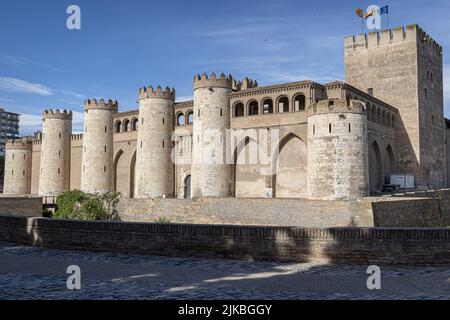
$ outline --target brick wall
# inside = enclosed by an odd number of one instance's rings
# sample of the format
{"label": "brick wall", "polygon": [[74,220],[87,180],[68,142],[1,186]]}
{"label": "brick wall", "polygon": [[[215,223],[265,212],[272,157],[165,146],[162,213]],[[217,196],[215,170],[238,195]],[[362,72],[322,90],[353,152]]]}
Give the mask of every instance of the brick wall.
{"label": "brick wall", "polygon": [[0,216],[0,240],[59,248],[106,251],[171,256],[190,256],[201,257],[305,262],[310,261],[321,261],[331,263],[350,263],[386,265],[390,264],[403,265],[450,265],[450,229],[373,229],[355,228],[323,229],[283,227],[233,226],[129,223],[69,221],[40,218],[21,218]]}

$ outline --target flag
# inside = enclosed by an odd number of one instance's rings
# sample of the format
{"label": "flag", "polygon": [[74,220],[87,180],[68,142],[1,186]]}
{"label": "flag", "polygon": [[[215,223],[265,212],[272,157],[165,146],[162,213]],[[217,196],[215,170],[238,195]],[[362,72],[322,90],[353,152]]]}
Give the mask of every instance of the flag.
{"label": "flag", "polygon": [[364,11],[362,9],[358,8],[355,10],[356,15],[362,18],[363,18],[364,15]]}
{"label": "flag", "polygon": [[380,15],[387,14],[389,14],[389,9],[388,5],[385,6],[380,9]]}
{"label": "flag", "polygon": [[374,11],[370,11],[368,12],[364,15],[364,18],[366,19],[374,15]]}

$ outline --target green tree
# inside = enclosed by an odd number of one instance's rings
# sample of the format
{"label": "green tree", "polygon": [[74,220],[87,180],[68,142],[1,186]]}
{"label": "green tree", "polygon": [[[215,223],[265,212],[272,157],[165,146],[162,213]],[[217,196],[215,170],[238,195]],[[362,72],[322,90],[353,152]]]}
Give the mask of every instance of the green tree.
{"label": "green tree", "polygon": [[53,217],[57,219],[93,220],[102,221],[118,220],[118,217],[116,209],[116,205],[120,198],[120,193],[92,194],[87,193],[77,190],[69,191],[62,194],[57,197],[57,206],[58,208]]}

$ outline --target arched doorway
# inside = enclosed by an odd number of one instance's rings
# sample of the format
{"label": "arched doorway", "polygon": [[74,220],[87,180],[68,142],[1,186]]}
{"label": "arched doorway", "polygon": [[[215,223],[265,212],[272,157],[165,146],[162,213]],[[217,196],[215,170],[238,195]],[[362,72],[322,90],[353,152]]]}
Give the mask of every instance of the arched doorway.
{"label": "arched doorway", "polygon": [[254,139],[247,136],[236,147],[234,155],[234,170],[233,168],[234,191],[235,197],[264,198],[266,190],[266,181],[267,177],[262,174],[263,166],[260,158],[261,154],[258,148],[258,144]]}
{"label": "arched doorway", "polygon": [[384,158],[384,170],[385,182],[386,184],[390,184],[390,177],[393,172],[394,174],[395,168],[395,162],[393,150],[391,146],[392,145],[388,145],[386,149],[385,155]]}
{"label": "arched doorway", "polygon": [[135,151],[131,160],[130,171],[130,198],[134,198],[136,193],[136,183],[135,179],[136,173],[136,153]]}
{"label": "arched doorway", "polygon": [[191,175],[188,175],[184,180],[184,198],[187,199],[191,199]]}
{"label": "arched doorway", "polygon": [[280,141],[278,152],[274,157],[273,164],[275,167],[272,182],[273,196],[279,198],[307,198],[307,148],[305,142],[295,134],[289,134]]}
{"label": "arched doorway", "polygon": [[380,191],[382,187],[383,175],[382,167],[381,152],[378,144],[375,140],[370,146],[369,157],[369,173],[370,191]]}

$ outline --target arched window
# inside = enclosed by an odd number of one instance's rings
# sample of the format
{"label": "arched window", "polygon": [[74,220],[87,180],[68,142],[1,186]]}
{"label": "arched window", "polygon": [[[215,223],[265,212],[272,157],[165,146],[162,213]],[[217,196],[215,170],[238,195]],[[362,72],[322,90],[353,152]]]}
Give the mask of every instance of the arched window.
{"label": "arched window", "polygon": [[273,103],[272,99],[268,98],[264,100],[263,101],[263,114],[269,114],[273,113]]}
{"label": "arched window", "polygon": [[258,107],[258,102],[256,101],[251,101],[250,103],[249,101],[248,109],[248,113],[250,116],[254,115],[258,115],[259,112]]}
{"label": "arched window", "polygon": [[135,119],[132,119],[132,130],[135,131],[138,129],[139,123],[139,122],[137,118],[133,118]]}
{"label": "arched window", "polygon": [[294,103],[295,111],[304,111],[306,107],[306,100],[305,95],[301,94],[298,94],[294,99]]}
{"label": "arched window", "polygon": [[189,110],[191,111],[188,111],[186,116],[187,124],[193,124],[193,111]]}
{"label": "arched window", "polygon": [[372,106],[372,115],[371,119],[373,122],[377,122],[377,113],[376,106]]}
{"label": "arched window", "polygon": [[184,125],[185,123],[185,117],[183,113],[179,113],[178,115],[177,113],[177,125]]}
{"label": "arched window", "polygon": [[387,121],[386,125],[389,127],[391,127],[391,113],[387,113]]}
{"label": "arched window", "polygon": [[387,111],[383,110],[382,115],[382,123],[385,127],[387,124],[387,119],[386,112]]}
{"label": "arched window", "polygon": [[382,117],[381,110],[382,109],[378,108],[377,115],[377,123],[381,124],[382,122]]}
{"label": "arched window", "polygon": [[366,111],[367,115],[367,119],[369,122],[372,118],[372,112],[370,104],[367,104],[367,108]]}
{"label": "arched window", "polygon": [[289,112],[289,99],[286,97],[281,97],[278,101],[278,110],[280,113]]}
{"label": "arched window", "polygon": [[242,103],[238,103],[235,105],[234,112],[234,116],[236,117],[240,117],[244,116],[244,105]]}
{"label": "arched window", "polygon": [[115,131],[116,133],[120,133],[121,131],[122,124],[121,121],[117,121],[115,124]]}
{"label": "arched window", "polygon": [[123,132],[126,132],[131,131],[131,125],[130,120],[126,119],[125,119],[123,123]]}

